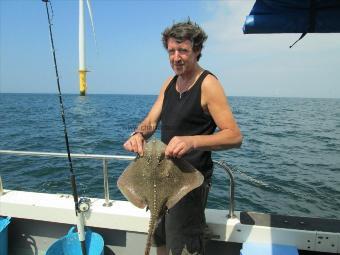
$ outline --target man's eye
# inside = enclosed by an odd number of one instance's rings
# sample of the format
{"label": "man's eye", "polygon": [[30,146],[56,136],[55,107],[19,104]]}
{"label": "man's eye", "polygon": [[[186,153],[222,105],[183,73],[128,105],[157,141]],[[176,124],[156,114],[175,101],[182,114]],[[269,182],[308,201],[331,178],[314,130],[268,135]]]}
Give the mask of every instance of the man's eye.
{"label": "man's eye", "polygon": [[168,52],[171,56],[172,55],[175,53],[175,50],[168,50]]}

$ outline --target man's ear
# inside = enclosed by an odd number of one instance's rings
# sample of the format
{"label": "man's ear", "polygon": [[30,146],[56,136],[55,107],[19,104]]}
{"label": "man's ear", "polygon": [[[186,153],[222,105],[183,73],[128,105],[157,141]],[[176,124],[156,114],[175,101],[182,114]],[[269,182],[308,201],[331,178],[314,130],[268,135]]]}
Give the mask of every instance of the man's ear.
{"label": "man's ear", "polygon": [[201,53],[201,48],[200,50],[194,51],[194,53],[196,57],[197,60],[198,57]]}

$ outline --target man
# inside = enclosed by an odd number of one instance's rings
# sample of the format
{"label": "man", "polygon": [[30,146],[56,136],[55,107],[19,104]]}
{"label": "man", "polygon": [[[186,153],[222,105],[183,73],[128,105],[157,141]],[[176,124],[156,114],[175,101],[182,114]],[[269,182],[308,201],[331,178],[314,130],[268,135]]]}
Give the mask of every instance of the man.
{"label": "man", "polygon": [[[167,79],[164,83],[157,99],[147,116],[124,144],[124,149],[143,155],[144,141],[153,134],[159,122],[161,122],[161,139],[166,145],[165,156],[172,158],[183,158],[189,162],[204,175],[205,181],[203,185],[189,193],[172,208],[162,219],[155,232],[154,239],[158,255],[166,255],[171,251],[173,255],[181,255],[184,248],[191,253],[204,255],[204,241],[205,217],[204,213],[209,185],[212,173],[212,167],[211,150],[219,150],[240,147],[242,140],[242,136],[229,106],[221,84],[215,76],[201,67],[198,63],[203,45],[207,37],[204,31],[195,23],[189,21],[177,23],[166,29],[162,35],[163,44],[169,55],[170,64],[176,75]],[[215,133],[216,125],[220,130]]]}

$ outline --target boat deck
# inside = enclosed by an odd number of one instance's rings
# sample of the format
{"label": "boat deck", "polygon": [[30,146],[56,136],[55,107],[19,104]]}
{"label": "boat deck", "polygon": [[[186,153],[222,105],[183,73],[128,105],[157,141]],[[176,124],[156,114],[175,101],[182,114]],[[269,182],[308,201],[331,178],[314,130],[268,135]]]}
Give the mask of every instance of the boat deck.
{"label": "boat deck", "polygon": [[[9,230],[9,255],[37,255],[44,254],[50,245],[56,240],[67,233],[72,226],[69,224],[64,224],[22,219],[14,218],[16,219],[12,219],[11,227]],[[128,255],[143,254],[143,251],[146,240],[146,233],[130,232],[101,228],[91,227],[92,231],[101,234],[105,240],[104,255]],[[242,247],[242,243],[211,240],[207,242],[207,255],[240,255],[240,251]],[[299,255],[335,255],[333,253],[299,250]],[[152,248],[151,253],[152,255],[156,255],[154,248]]]}
{"label": "boat deck", "polygon": [[[247,212],[235,212],[235,218],[227,218],[228,211],[207,209],[206,214],[208,226],[212,233],[211,240],[207,242],[207,255],[239,255],[243,242],[250,242],[266,244],[283,244],[298,247],[300,255],[312,255],[339,254],[340,248],[340,221],[275,215]],[[50,194],[6,190],[0,198],[0,215],[13,217],[9,229],[9,255],[39,255],[44,254],[49,246],[59,238],[66,234],[75,221],[72,195]],[[105,199],[91,198],[91,210],[85,214],[86,226],[103,236],[105,243],[105,254],[130,255],[143,254],[148,227],[149,213],[135,207],[125,201],[112,201],[112,206],[108,207],[103,206]],[[155,255],[155,249],[150,253]]]}

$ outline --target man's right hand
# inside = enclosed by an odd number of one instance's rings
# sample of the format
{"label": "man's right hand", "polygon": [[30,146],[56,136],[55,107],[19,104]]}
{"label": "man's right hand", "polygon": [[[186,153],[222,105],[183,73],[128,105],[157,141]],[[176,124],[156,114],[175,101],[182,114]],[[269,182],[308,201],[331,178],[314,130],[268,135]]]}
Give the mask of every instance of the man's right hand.
{"label": "man's right hand", "polygon": [[143,135],[140,133],[136,133],[127,140],[123,145],[126,150],[129,151],[137,153],[141,156],[143,156],[144,147],[145,141]]}

